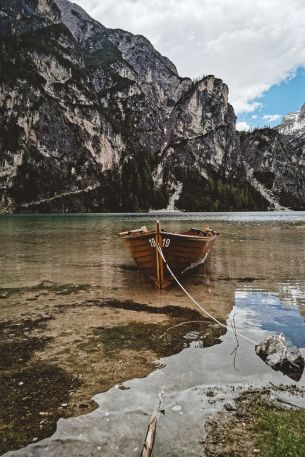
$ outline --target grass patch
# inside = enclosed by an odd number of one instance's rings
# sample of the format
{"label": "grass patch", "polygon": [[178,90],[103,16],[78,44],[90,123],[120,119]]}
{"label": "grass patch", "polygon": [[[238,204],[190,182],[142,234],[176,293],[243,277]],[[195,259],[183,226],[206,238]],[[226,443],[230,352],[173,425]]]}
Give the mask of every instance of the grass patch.
{"label": "grass patch", "polygon": [[[236,412],[225,414],[221,413],[212,418],[206,425],[207,437],[205,444],[205,456],[210,457],[252,457],[256,455],[262,457],[305,457],[305,411],[299,410],[286,409],[272,397],[270,389],[264,389],[245,392],[235,400]],[[291,386],[278,386],[278,391],[287,392],[296,396],[304,396],[304,389]]]}
{"label": "grass patch", "polygon": [[261,451],[260,455],[264,457],[305,457],[305,411],[277,410],[271,409],[267,407],[260,407],[257,412],[255,418],[255,428],[258,433],[258,446]]}

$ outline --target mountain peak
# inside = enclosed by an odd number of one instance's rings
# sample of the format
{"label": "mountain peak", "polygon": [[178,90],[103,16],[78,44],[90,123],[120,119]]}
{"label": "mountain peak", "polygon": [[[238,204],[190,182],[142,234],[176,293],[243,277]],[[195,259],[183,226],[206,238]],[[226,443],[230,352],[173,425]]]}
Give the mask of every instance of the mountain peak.
{"label": "mountain peak", "polygon": [[106,28],[93,19],[78,5],[67,0],[54,0],[55,3],[60,10],[61,20],[66,26],[70,31],[74,37],[78,41],[83,41],[92,36],[98,29],[103,30]]}
{"label": "mountain peak", "polygon": [[289,134],[292,132],[300,130],[305,130],[305,102],[301,107],[300,111],[288,113],[287,115],[283,117],[283,120],[279,127],[279,132],[283,134]]}
{"label": "mountain peak", "polygon": [[77,41],[83,41],[93,35],[96,31],[100,31],[105,29],[102,25],[93,19],[78,5],[67,0],[1,0],[0,29],[1,33],[7,33],[12,34],[17,33],[21,34],[25,32],[41,29],[49,25],[63,23],[68,29]]}
{"label": "mountain peak", "polygon": [[304,103],[301,108],[299,112],[298,121],[299,122],[300,122],[304,121],[305,117],[305,103]]}

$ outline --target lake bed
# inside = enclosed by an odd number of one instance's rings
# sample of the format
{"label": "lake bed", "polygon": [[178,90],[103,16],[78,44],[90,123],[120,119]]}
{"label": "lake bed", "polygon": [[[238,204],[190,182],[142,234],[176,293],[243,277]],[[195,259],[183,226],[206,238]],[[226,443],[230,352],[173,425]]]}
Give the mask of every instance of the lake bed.
{"label": "lake bed", "polygon": [[[263,387],[272,384],[296,384],[286,376],[272,370],[256,356],[253,345],[240,340],[236,351],[236,339],[234,334],[206,320],[177,286],[162,291],[156,290],[137,269],[117,234],[123,230],[154,225],[158,216],[163,228],[173,231],[206,225],[220,233],[212,253],[205,266],[183,279],[183,283],[192,296],[212,314],[230,327],[234,322],[240,332],[255,341],[261,341],[268,333],[281,332],[304,352],[305,336],[305,213],[287,212],[264,213],[173,213],[167,214],[4,216],[0,218],[0,320],[2,336],[1,364],[2,388],[9,392],[6,407],[1,416],[3,445],[2,452],[19,448],[33,442],[29,447],[10,455],[58,455],[59,448],[62,455],[138,455],[144,439],[148,422],[159,394],[163,392],[162,406],[166,413],[160,419],[154,456],[188,456],[202,456],[206,419],[223,409],[225,403],[250,386]],[[43,403],[43,389],[56,401]],[[7,352],[15,354],[25,346],[22,356],[7,358]],[[304,386],[304,376],[296,383],[300,389]],[[26,426],[31,413],[32,428]]]}

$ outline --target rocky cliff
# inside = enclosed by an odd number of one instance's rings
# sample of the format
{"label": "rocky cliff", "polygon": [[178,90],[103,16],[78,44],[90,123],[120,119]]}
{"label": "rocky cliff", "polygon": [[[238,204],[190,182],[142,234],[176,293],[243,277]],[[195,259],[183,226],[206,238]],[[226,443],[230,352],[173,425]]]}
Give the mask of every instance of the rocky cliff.
{"label": "rocky cliff", "polygon": [[300,110],[295,113],[290,113],[284,117],[282,122],[278,129],[279,133],[283,135],[286,139],[288,143],[290,148],[293,152],[295,156],[294,160],[298,165],[300,173],[304,175],[305,169],[305,102]]}
{"label": "rocky cliff", "polygon": [[255,129],[254,131],[241,134],[241,153],[246,170],[247,175],[247,179],[269,202],[270,206],[276,209],[305,209],[305,103],[300,111],[295,113],[291,113],[284,117],[282,122],[278,127],[274,128]]}
{"label": "rocky cliff", "polygon": [[235,129],[235,116],[233,108],[228,102],[228,88],[222,81],[212,76],[206,76],[198,81],[180,77],[174,65],[157,51],[146,38],[117,29],[108,29],[91,18],[78,6],[66,0],[1,0],[0,13],[0,212],[94,211],[130,211],[174,207],[187,210],[264,209],[273,204],[249,178],[244,160],[252,161],[240,147],[239,136]]}

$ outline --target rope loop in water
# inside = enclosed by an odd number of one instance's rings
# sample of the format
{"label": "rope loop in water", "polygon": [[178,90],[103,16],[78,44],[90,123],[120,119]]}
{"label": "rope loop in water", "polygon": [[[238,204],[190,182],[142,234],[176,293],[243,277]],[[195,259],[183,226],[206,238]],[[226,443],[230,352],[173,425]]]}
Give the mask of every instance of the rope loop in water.
{"label": "rope loop in water", "polygon": [[245,340],[255,345],[259,344],[244,335],[234,330],[221,322],[207,311],[206,311],[204,307],[197,302],[184,287],[177,278],[169,266],[166,260],[160,245],[158,245],[157,248],[161,257],[167,268],[169,272],[173,278],[179,286],[188,297],[200,310],[217,324]]}

